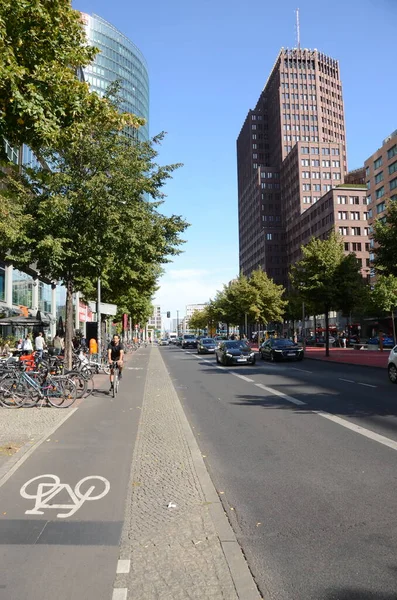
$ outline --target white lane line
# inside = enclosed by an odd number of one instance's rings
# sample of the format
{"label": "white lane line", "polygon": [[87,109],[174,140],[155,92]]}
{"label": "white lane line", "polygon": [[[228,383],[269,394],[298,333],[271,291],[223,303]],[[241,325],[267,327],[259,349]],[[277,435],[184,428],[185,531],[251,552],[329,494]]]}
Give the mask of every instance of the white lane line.
{"label": "white lane line", "polygon": [[298,371],[310,374],[313,372],[311,371],[305,370],[303,369],[295,368],[291,367],[292,370]]}
{"label": "white lane line", "polygon": [[334,415],[321,411],[312,411],[316,414],[324,418],[334,422],[350,430],[360,434],[390,448],[397,451],[397,442],[377,433],[350,422],[344,419]]}
{"label": "white lane line", "polygon": [[129,560],[122,559],[118,560],[116,573],[119,574],[125,574],[130,572],[131,562],[130,560]]}
{"label": "white lane line", "polygon": [[354,380],[339,378],[340,382],[341,381],[352,383],[356,383],[355,382]]}
{"label": "white lane line", "polygon": [[258,387],[266,391],[282,398],[287,401],[299,406],[300,405],[306,405],[306,403],[275,389],[264,385],[259,383],[260,384],[254,384]]}
{"label": "white lane line", "polygon": [[360,385],[372,388],[376,388],[379,386],[364,383],[358,382],[358,385]]}
{"label": "white lane line", "polygon": [[114,588],[113,591],[112,600],[127,600],[128,590],[127,588]]}
{"label": "white lane line", "polygon": [[254,382],[254,380],[243,375],[237,373],[233,371],[228,371],[233,375],[241,379],[248,382]]}

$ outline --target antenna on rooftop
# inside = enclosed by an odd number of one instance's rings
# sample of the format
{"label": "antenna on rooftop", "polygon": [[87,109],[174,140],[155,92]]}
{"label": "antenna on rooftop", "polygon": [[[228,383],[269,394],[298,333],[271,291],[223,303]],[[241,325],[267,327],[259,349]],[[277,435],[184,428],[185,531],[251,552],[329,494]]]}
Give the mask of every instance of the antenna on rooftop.
{"label": "antenna on rooftop", "polygon": [[299,8],[297,8],[296,11],[296,28],[297,44],[297,48],[300,49],[300,25],[299,12]]}

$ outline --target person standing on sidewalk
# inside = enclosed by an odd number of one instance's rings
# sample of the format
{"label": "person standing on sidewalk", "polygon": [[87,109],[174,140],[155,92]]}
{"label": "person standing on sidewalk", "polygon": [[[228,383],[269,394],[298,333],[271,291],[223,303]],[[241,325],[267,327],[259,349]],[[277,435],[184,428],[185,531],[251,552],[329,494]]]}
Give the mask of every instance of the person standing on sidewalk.
{"label": "person standing on sidewalk", "polygon": [[33,351],[33,347],[31,339],[30,334],[27,334],[23,342],[22,348],[25,355],[29,354]]}
{"label": "person standing on sidewalk", "polygon": [[[124,352],[124,347],[120,340],[119,335],[115,334],[112,340],[108,346],[108,361],[111,365],[113,362],[117,362],[119,370],[119,379],[123,378],[122,377],[123,360]],[[112,368],[110,374],[110,392],[113,388],[113,383],[114,373]]]}
{"label": "person standing on sidewalk", "polygon": [[345,350],[346,348],[347,337],[345,331],[343,331],[341,336],[342,346]]}
{"label": "person standing on sidewalk", "polygon": [[37,353],[39,361],[40,360],[41,360],[43,356],[43,352],[45,345],[45,344],[42,331],[41,333],[40,331],[35,339],[35,349]]}

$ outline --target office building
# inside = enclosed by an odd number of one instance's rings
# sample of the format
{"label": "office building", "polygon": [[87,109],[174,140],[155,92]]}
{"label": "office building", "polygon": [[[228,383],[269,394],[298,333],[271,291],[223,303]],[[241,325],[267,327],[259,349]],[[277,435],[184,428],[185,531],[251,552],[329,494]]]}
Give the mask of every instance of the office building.
{"label": "office building", "polygon": [[155,330],[155,332],[160,333],[162,330],[162,324],[161,307],[159,306],[154,306],[152,315],[149,319],[147,324],[149,329]]}
{"label": "office building", "polygon": [[100,95],[104,95],[109,85],[118,79],[121,85],[120,95],[122,100],[121,109],[143,118],[147,121],[138,131],[132,130],[130,135],[137,135],[139,140],[144,141],[149,140],[149,80],[146,61],[142,54],[133,42],[111,24],[95,14],[91,15],[82,12],[82,20],[85,26],[88,43],[100,49],[92,64],[84,68],[84,76],[90,87]]}
{"label": "office building", "polygon": [[271,73],[254,109],[249,111],[237,141],[240,270],[247,275],[260,265],[277,283],[286,285],[289,265],[287,247],[296,237],[296,219],[330,190],[343,182],[347,169],[343,95],[338,62],[316,50],[282,48],[278,56]]}

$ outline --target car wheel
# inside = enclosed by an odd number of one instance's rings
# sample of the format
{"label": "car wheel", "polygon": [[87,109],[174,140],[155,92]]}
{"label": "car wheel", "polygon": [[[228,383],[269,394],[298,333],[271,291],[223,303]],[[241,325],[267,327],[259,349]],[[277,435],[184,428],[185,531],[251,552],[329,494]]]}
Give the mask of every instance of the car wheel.
{"label": "car wheel", "polygon": [[297,358],[298,361],[302,361],[304,356],[302,352]]}
{"label": "car wheel", "polygon": [[273,350],[270,354],[270,360],[271,362],[275,362],[275,356]]}
{"label": "car wheel", "polygon": [[216,363],[219,364],[219,361],[220,363],[217,353],[215,357],[216,357]]}
{"label": "car wheel", "polygon": [[394,363],[390,363],[388,367],[388,372],[389,378],[392,383],[397,383],[397,368],[395,364]]}
{"label": "car wheel", "polygon": [[256,364],[256,357],[254,357],[251,364],[254,365]]}

